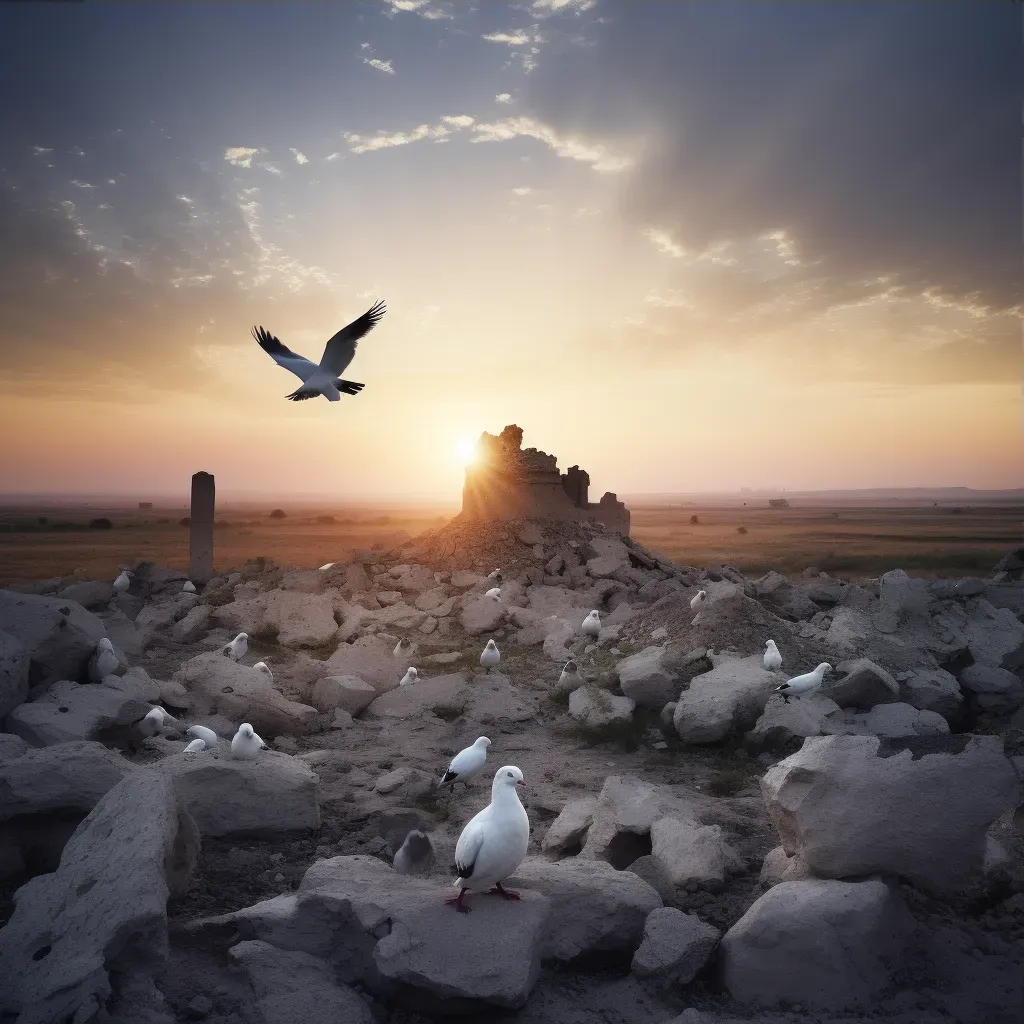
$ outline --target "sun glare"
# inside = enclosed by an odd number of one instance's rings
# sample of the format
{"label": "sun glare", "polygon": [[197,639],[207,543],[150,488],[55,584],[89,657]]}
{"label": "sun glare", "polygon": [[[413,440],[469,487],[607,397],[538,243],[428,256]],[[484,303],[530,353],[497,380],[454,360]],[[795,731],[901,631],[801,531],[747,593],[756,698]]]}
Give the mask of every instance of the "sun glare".
{"label": "sun glare", "polygon": [[463,437],[458,439],[454,446],[454,454],[458,461],[464,466],[473,463],[477,457],[477,442],[472,439]]}

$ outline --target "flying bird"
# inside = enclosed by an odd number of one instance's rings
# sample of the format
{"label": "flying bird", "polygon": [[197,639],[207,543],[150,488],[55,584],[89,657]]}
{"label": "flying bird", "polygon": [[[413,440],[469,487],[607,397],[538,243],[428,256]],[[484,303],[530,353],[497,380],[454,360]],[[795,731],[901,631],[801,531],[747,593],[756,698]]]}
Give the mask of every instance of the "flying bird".
{"label": "flying bird", "polygon": [[781,695],[785,703],[789,704],[789,698],[795,696],[806,696],[816,691],[821,687],[825,673],[832,670],[832,666],[827,663],[820,663],[812,672],[803,674],[792,678],[776,687],[775,691]]}
{"label": "flying bird", "polygon": [[341,394],[357,395],[365,385],[339,377],[355,357],[358,341],[376,326],[386,310],[382,300],[376,303],[364,314],[342,329],[327,342],[319,365],[295,353],[262,327],[253,327],[252,334],[259,345],[280,366],[292,372],[302,380],[303,386],[286,396],[291,401],[301,401],[322,395],[330,401],[340,401]]}
{"label": "flying bird", "polygon": [[501,882],[515,872],[528,851],[530,827],[528,816],[518,796],[517,787],[525,785],[523,773],[518,767],[509,765],[499,769],[493,780],[490,804],[474,816],[462,831],[455,849],[455,867],[459,874],[453,885],[460,890],[458,896],[444,900],[464,914],[471,909],[463,902],[466,891],[484,891],[497,893],[508,900],[520,900],[520,893],[502,888]]}

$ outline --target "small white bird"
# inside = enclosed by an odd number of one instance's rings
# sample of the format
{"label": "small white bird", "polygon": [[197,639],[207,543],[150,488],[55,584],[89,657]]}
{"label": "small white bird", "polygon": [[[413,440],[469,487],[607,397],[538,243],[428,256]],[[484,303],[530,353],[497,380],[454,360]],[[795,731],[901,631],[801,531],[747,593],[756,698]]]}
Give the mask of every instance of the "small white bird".
{"label": "small white bird", "polygon": [[418,673],[416,668],[410,666],[398,684],[402,686],[410,685],[414,683],[418,680]]}
{"label": "small white bird", "polygon": [[783,697],[784,702],[788,703],[791,696],[807,696],[821,687],[824,675],[832,669],[831,665],[827,663],[820,663],[813,671],[793,678],[775,688],[776,692]]}
{"label": "small white bird", "polygon": [[184,584],[182,588],[182,592],[187,593],[196,593],[197,588],[195,586],[189,579]]}
{"label": "small white bird", "polygon": [[690,608],[695,611],[699,611],[704,607],[707,602],[707,593],[705,590],[701,590],[690,600]]}
{"label": "small white bird", "polygon": [[502,581],[504,577],[500,568],[496,568],[489,573],[486,578],[495,580],[499,585]]}
{"label": "small white bird", "polygon": [[302,387],[286,396],[289,400],[299,401],[323,395],[330,401],[340,401],[341,394],[356,395],[365,387],[362,383],[340,379],[341,375],[354,358],[359,340],[375,327],[385,312],[384,301],[378,301],[364,314],[338,332],[327,341],[319,366],[295,353],[263,328],[253,328],[252,335],[259,345],[280,366],[292,372],[302,380]]}
{"label": "small white bird", "polygon": [[237,759],[254,759],[262,750],[269,749],[259,735],[255,733],[251,724],[243,723],[239,727],[231,742],[231,752],[233,757]]}
{"label": "small white bird", "polygon": [[560,674],[556,687],[558,692],[564,694],[568,694],[573,692],[586,682],[579,672],[578,666],[575,660],[567,661]]}
{"label": "small white bird", "polygon": [[423,874],[428,872],[433,863],[435,855],[432,844],[428,836],[420,830],[411,830],[407,835],[402,845],[396,853],[393,859],[393,867],[396,872],[403,874]]}
{"label": "small white bird", "polygon": [[409,658],[412,654],[416,645],[407,638],[403,637],[399,641],[393,651],[394,657],[399,660],[403,660]]}
{"label": "small white bird", "polygon": [[487,749],[491,742],[485,735],[476,739],[473,744],[457,753],[439,782],[438,789],[442,788],[448,784],[450,788],[450,794],[454,792],[455,781],[465,783],[483,767],[486,761]]}
{"label": "small white bird", "polygon": [[479,658],[480,665],[489,672],[491,668],[496,667],[500,661],[500,653],[493,639],[489,639]]}
{"label": "small white bird", "polygon": [[766,641],[766,650],[763,657],[764,668],[769,671],[777,671],[781,668],[782,662],[782,656],[778,649],[774,640],[770,639]]}
{"label": "small white bird", "polygon": [[101,682],[104,677],[115,672],[118,667],[119,662],[111,641],[106,636],[97,643],[94,653],[90,659],[88,667],[89,678],[94,682]]}
{"label": "small white bird", "polygon": [[212,730],[206,727],[199,725],[192,725],[186,731],[186,735],[192,736],[203,741],[207,747],[214,748],[218,745],[219,739],[218,735]]}
{"label": "small white bird", "polygon": [[123,569],[113,583],[113,589],[116,594],[121,594],[125,592],[129,589],[131,581],[130,576],[130,570]]}
{"label": "small white bird", "polygon": [[189,742],[184,749],[183,753],[196,753],[205,750],[207,746],[203,739],[197,738]]}
{"label": "small white bird", "polygon": [[583,634],[596,639],[599,635],[601,628],[601,624],[599,611],[595,609],[590,611],[583,621],[581,628]]}
{"label": "small white bird", "polygon": [[239,661],[246,655],[248,648],[248,634],[242,631],[229,643],[221,649],[221,653],[235,662]]}
{"label": "small white bird", "polygon": [[499,587],[494,587],[485,592],[485,596],[495,601],[500,601],[501,597],[501,591]]}
{"label": "small white bird", "polygon": [[529,818],[518,796],[518,787],[525,785],[523,774],[519,767],[508,765],[499,769],[492,784],[490,804],[471,819],[460,834],[455,853],[455,865],[460,875],[453,884],[460,890],[458,896],[447,898],[445,903],[454,905],[457,911],[467,913],[471,908],[462,901],[467,891],[493,891],[508,900],[520,900],[519,892],[502,888],[501,881],[514,873],[527,853],[530,829]]}
{"label": "small white bird", "polygon": [[253,669],[264,675],[271,681],[273,680],[273,675],[271,670],[265,661],[259,661],[253,665]]}
{"label": "small white bird", "polygon": [[168,724],[176,724],[177,720],[162,708],[158,706],[152,708],[139,723],[139,730],[143,736],[150,737],[155,735]]}

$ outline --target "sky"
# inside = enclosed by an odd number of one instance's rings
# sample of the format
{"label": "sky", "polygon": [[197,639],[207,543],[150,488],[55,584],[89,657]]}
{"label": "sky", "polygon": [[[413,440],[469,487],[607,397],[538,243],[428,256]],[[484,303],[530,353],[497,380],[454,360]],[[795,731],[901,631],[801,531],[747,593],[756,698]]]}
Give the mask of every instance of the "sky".
{"label": "sky", "polygon": [[[348,0],[344,3],[2,3],[0,8],[0,333],[0,493],[186,494],[194,470],[214,472],[220,495],[457,497],[473,438],[517,422],[525,442],[589,470],[593,501],[603,493],[930,486],[1016,487],[1022,482],[1021,6],[1007,1],[601,0]],[[345,374],[367,386],[356,398],[286,402],[300,382],[259,350],[249,330],[259,324],[317,363],[327,338],[382,297],[388,310]]]}

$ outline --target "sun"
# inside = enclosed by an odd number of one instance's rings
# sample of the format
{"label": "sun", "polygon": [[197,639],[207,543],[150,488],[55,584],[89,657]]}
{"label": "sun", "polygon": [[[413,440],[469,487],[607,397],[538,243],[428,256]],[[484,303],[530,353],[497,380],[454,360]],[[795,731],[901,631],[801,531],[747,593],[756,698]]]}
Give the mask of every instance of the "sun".
{"label": "sun", "polygon": [[478,455],[477,442],[470,438],[462,437],[455,442],[454,449],[454,453],[456,458],[462,465],[467,466],[476,461]]}

